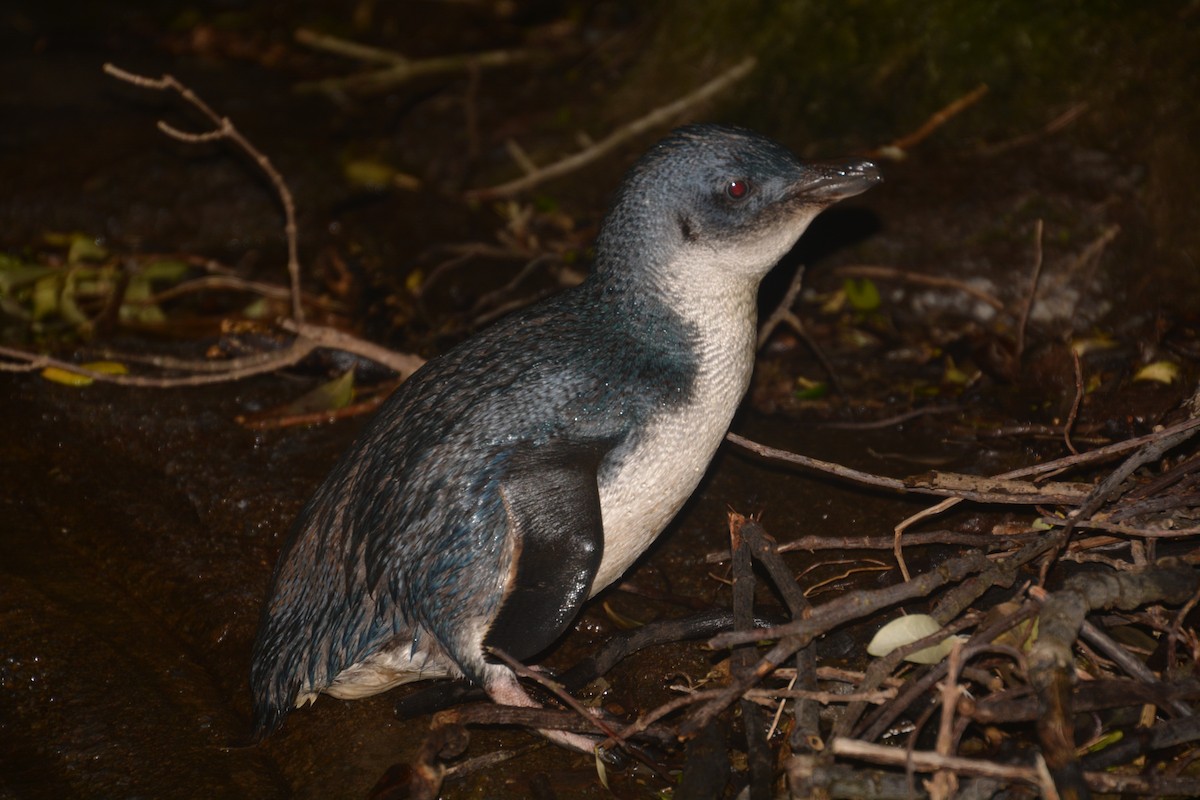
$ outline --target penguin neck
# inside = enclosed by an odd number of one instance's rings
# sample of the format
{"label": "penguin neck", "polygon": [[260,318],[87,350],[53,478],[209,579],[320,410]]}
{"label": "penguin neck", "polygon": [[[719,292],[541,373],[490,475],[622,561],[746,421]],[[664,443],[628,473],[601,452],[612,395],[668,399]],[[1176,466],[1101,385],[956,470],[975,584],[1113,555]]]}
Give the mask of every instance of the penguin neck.
{"label": "penguin neck", "polygon": [[602,305],[626,321],[633,332],[640,330],[655,338],[661,335],[660,326],[672,320],[692,331],[693,345],[715,337],[731,339],[730,343],[740,348],[748,334],[753,339],[757,310],[756,298],[760,276],[747,276],[704,257],[678,250],[634,263],[600,253],[590,280],[599,294]]}
{"label": "penguin neck", "polygon": [[598,289],[606,306],[616,309],[634,324],[647,324],[663,318],[677,317],[693,325],[708,326],[746,319],[754,327],[758,287],[763,275],[747,275],[735,265],[725,265],[714,252],[701,248],[690,248],[633,246],[628,241],[616,254],[601,238],[590,280]]}

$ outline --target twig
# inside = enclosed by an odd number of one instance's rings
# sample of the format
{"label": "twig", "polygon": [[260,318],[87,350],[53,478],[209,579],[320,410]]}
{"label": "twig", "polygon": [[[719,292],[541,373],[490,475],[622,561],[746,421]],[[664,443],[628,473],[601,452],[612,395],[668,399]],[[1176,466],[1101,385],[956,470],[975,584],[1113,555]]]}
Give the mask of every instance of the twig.
{"label": "twig", "polygon": [[[1148,703],[1166,708],[1171,704],[1185,705],[1200,696],[1200,681],[1194,678],[1186,678],[1174,683],[1158,683],[1151,685],[1139,679],[1101,679],[1082,682],[1074,689],[1074,711],[1081,714]],[[1037,699],[1029,687],[1023,685],[989,695],[970,704],[964,713],[972,720],[984,725],[1003,725],[1037,720],[1040,713]],[[1185,718],[1200,724],[1200,718],[1193,714]]]}
{"label": "twig", "polygon": [[[1085,619],[1080,627],[1080,636],[1089,642],[1119,666],[1129,675],[1135,678],[1142,684],[1154,687],[1164,686],[1157,675],[1139,659],[1131,654],[1096,625]],[[1191,707],[1180,701],[1167,701],[1168,708],[1178,716],[1189,716],[1193,714]],[[1029,590],[1030,596],[1044,602],[1050,595],[1041,587],[1033,586]]]}
{"label": "twig", "polygon": [[765,446],[730,432],[726,438],[735,444],[767,458],[811,468],[865,485],[909,493],[924,494],[990,503],[1011,504],[1074,504],[1082,501],[1091,487],[1083,484],[1054,483],[1041,487],[1010,479],[1012,472],[992,478],[983,478],[955,473],[935,472],[899,479],[876,475],[818,459]]}
{"label": "twig", "polygon": [[[743,542],[749,548],[751,556],[763,566],[786,605],[793,620],[805,617],[811,609],[811,605],[779,554],[775,541],[756,519],[742,521],[739,531]],[[794,727],[791,738],[794,750],[812,746],[819,736],[819,711],[815,703],[805,698],[798,698],[793,707]],[[801,690],[812,691],[816,690],[816,661],[814,649],[811,644],[800,649],[794,656],[796,674],[792,679],[789,689],[799,681]]]}
{"label": "twig", "polygon": [[296,90],[302,92],[324,92],[336,95],[346,92],[372,94],[390,90],[401,84],[420,77],[465,72],[475,69],[502,67],[526,63],[540,56],[541,52],[534,50],[499,50],[412,60],[395,51],[371,47],[330,35],[317,33],[307,29],[298,29],[295,34],[297,42],[310,47],[367,62],[385,65],[378,70],[337,78],[330,78],[296,84]]}
{"label": "twig", "polygon": [[1018,370],[1024,352],[1027,324],[1035,299],[1043,263],[1043,220],[1039,219],[1035,221],[1034,238],[1034,260],[1029,290],[1019,318],[1016,335],[1013,359],[1013,369],[1014,373]]}
{"label": "twig", "polygon": [[802,288],[806,265],[800,264],[783,299],[760,327],[756,344],[757,349],[761,349],[779,323],[786,322],[805,343],[824,369],[835,392],[841,395],[845,393],[836,371],[822,349],[809,333],[805,325],[792,309],[796,298]]}
{"label": "twig", "polygon": [[[753,618],[754,595],[756,582],[752,564],[752,546],[743,535],[744,528],[750,524],[742,515],[731,512],[727,515],[733,555],[732,574],[732,602],[735,631],[746,632],[754,629]],[[749,771],[749,795],[752,800],[767,800],[770,796],[772,761],[763,728],[762,708],[743,696],[739,704],[742,717]],[[756,653],[751,645],[734,648],[731,658],[731,672],[737,678],[753,671]],[[788,582],[795,586],[789,575]],[[715,724],[713,719],[708,725]]]}
{"label": "twig", "polygon": [[236,415],[235,422],[250,430],[280,430],[286,428],[321,425],[370,413],[387,398],[388,394],[379,394],[367,400],[335,408],[305,413],[291,414],[284,416],[260,416]]}
{"label": "twig", "polygon": [[[993,586],[1009,586],[1022,568],[1056,545],[1055,536],[1043,537],[1022,546],[1017,552],[994,563],[987,569],[961,583],[941,598],[930,614],[936,620],[946,622],[957,619],[963,610]],[[900,649],[870,664],[868,675],[860,684],[860,690],[871,690],[880,685],[893,671],[905,654]],[[849,735],[866,709],[864,704],[851,704],[834,725],[834,735]],[[977,631],[971,642],[990,642],[1001,633],[1019,622],[1023,614],[1032,612],[1023,611],[1004,619],[984,631]],[[873,733],[865,738],[872,740],[891,722],[877,718],[872,724]]]}
{"label": "twig", "polygon": [[[244,279],[235,276],[221,275],[210,275],[185,281],[157,292],[150,297],[140,302],[146,304],[157,304],[167,300],[194,292],[218,290],[253,293],[270,299],[285,300],[290,298],[292,290],[281,285]],[[308,296],[301,299],[309,306],[315,305],[327,308],[337,308],[337,305],[322,298]]]}
{"label": "twig", "polygon": [[[963,659],[963,647],[961,641],[957,641],[952,645],[947,664],[947,672],[942,684],[940,694],[940,716],[935,748],[940,755],[947,756],[953,755],[955,749],[953,739],[954,715],[958,705],[958,701],[965,691],[958,681]],[[958,787],[957,777],[952,771],[943,769],[936,772],[929,787],[931,797],[940,800],[948,800],[954,796]],[[911,741],[915,745],[916,737]]]}
{"label": "twig", "polygon": [[910,767],[920,772],[931,772],[942,769],[950,769],[960,774],[983,776],[1028,783],[1036,785],[1037,779],[1033,769],[1028,767],[1005,765],[987,761],[946,755],[925,751],[906,751],[892,746],[880,745],[853,739],[838,737],[829,744],[832,754],[867,760],[876,763],[898,766]]}
{"label": "twig", "polygon": [[1173,529],[1160,529],[1136,528],[1100,520],[1090,520],[1058,519],[1044,516],[1041,521],[1050,526],[1064,527],[1069,524],[1075,528],[1087,530],[1099,530],[1122,536],[1149,539],[1187,538],[1200,535],[1200,527]]}
{"label": "twig", "polygon": [[1082,369],[1082,361],[1076,348],[1072,347],[1070,350],[1072,357],[1075,388],[1075,392],[1071,408],[1068,417],[1063,426],[1063,437],[1065,445],[1072,454],[1078,455],[1079,453],[1072,441],[1071,432],[1077,420],[1085,392]]}
{"label": "twig", "polygon": [[212,384],[236,380],[282,369],[300,362],[318,345],[307,339],[296,341],[284,350],[250,356],[219,363],[234,365],[218,372],[169,377],[162,377],[98,372],[77,364],[48,356],[0,346],[0,357],[15,359],[19,363],[0,363],[0,371],[19,372],[36,371],[51,367],[90,378],[97,382],[148,388],[171,388]]}
{"label": "twig", "polygon": [[1028,676],[1037,693],[1041,712],[1037,728],[1042,750],[1059,791],[1067,796],[1081,792],[1082,772],[1075,750],[1073,709],[1071,688],[1074,679],[1073,645],[1088,611],[1115,606],[1129,610],[1151,602],[1184,603],[1200,585],[1200,572],[1174,561],[1165,560],[1146,569],[1124,573],[1102,572],[1069,578],[1064,588],[1051,594],[1043,604],[1039,619],[1039,635],[1028,656]]}
{"label": "twig", "polygon": [[386,48],[379,48],[304,28],[295,30],[294,37],[298,43],[309,47],[360,61],[390,65],[409,63],[409,59],[396,51]]}
{"label": "twig", "polygon": [[1098,258],[1105,248],[1114,240],[1121,230],[1121,225],[1113,224],[1106,228],[1077,255],[1072,260],[1064,271],[1068,275],[1072,276],[1086,264]]}
{"label": "twig", "polygon": [[745,691],[818,635],[849,621],[912,598],[925,596],[945,584],[960,581],[969,574],[986,569],[990,563],[982,553],[971,553],[947,560],[931,571],[915,577],[912,581],[872,591],[864,591],[842,596],[814,609],[810,617],[780,626],[750,633],[727,633],[713,638],[709,643],[714,648],[730,647],[764,638],[782,637],[776,645],[760,658],[754,670],[746,677],[735,678],[727,689],[722,690],[717,698],[696,711],[681,727],[681,735],[688,736],[699,730],[713,717],[737,699]]}
{"label": "twig", "polygon": [[857,422],[830,422],[818,423],[818,427],[833,430],[842,430],[861,431],[876,430],[900,425],[910,420],[925,416],[931,416],[958,412],[963,408],[958,405],[944,405],[917,408],[881,419]]}
{"label": "twig", "polygon": [[199,134],[180,131],[162,120],[158,122],[159,129],[165,134],[180,141],[193,143],[220,140],[230,140],[255,163],[268,179],[274,188],[285,213],[285,231],[288,253],[287,267],[291,285],[291,317],[298,323],[303,323],[304,315],[301,299],[300,279],[294,199],[282,176],[267,157],[242,135],[227,117],[220,116],[189,88],[168,73],[156,79],[125,71],[109,62],[102,67],[106,73],[118,79],[139,87],[160,91],[173,91],[215,125],[214,130]]}
{"label": "twig", "polygon": [[613,727],[592,713],[558,684],[538,671],[530,669],[503,651],[492,648],[490,653],[511,668],[519,676],[533,680],[555,696],[594,728],[613,741],[625,746],[624,741]]}
{"label": "twig", "polygon": [[338,350],[360,356],[391,369],[402,377],[408,377],[425,363],[424,359],[414,354],[397,352],[337,329],[288,320],[280,322],[281,327],[298,335],[300,339],[315,346]]}
{"label": "twig", "polygon": [[555,178],[571,173],[598,159],[630,139],[661,125],[717,94],[748,75],[757,63],[755,57],[748,57],[738,64],[684,97],[661,107],[621,127],[590,147],[534,172],[500,185],[467,191],[466,198],[474,200],[484,200],[513,195]]}
{"label": "twig", "polygon": [[915,131],[897,139],[891,143],[875,150],[871,155],[896,158],[903,158],[906,151],[926,138],[951,119],[983,98],[988,93],[988,85],[981,84],[974,89],[953,101],[935,113]]}
{"label": "twig", "polygon": [[760,326],[756,343],[756,348],[761,349],[780,322],[787,320],[796,329],[798,333],[802,333],[803,327],[791,309],[803,285],[805,265],[800,264],[795,273],[783,298],[774,310]]}
{"label": "twig", "polygon": [[336,329],[283,319],[279,326],[298,335],[289,345],[281,350],[224,360],[184,360],[161,356],[142,360],[162,369],[186,369],[196,374],[180,376],[152,376],[98,372],[77,364],[41,354],[0,346],[0,357],[12,359],[14,363],[0,362],[0,372],[32,372],[52,367],[90,378],[97,382],[148,388],[171,388],[228,382],[282,369],[297,364],[318,348],[336,349],[371,360],[393,370],[402,377],[410,375],[425,362],[419,356],[396,352]]}
{"label": "twig", "polygon": [[[978,548],[988,551],[1005,548],[1014,543],[1021,543],[1034,539],[1044,538],[1045,534],[1039,531],[1011,534],[976,534],[945,530],[912,533],[905,540],[910,546],[935,545],[960,545]],[[863,536],[829,537],[820,535],[802,537],[779,544],[777,548],[779,553],[802,551],[814,552],[828,550],[887,550],[893,546],[893,538],[889,536]],[[726,550],[710,552],[705,557],[706,563],[718,563],[729,559],[730,553]]]}
{"label": "twig", "polygon": [[1054,118],[1039,130],[1034,132],[1021,135],[995,144],[983,146],[979,151],[986,156],[994,156],[1012,149],[1026,145],[1066,128],[1090,108],[1086,102],[1081,102],[1070,107],[1065,111]]}
{"label": "twig", "polygon": [[[1008,765],[957,756],[945,757],[933,752],[919,751],[908,753],[895,747],[842,738],[831,741],[830,749],[833,754],[894,766],[911,766],[920,772],[932,772],[939,769],[951,769],[962,775],[977,775],[1030,784],[1034,786],[1040,785],[1035,768]],[[1160,797],[1172,796],[1183,797],[1200,797],[1200,778],[1175,778],[1158,775],[1126,775],[1104,772],[1087,772],[1082,775],[1087,786],[1095,791],[1110,794],[1127,793]]]}
{"label": "twig", "polygon": [[1004,303],[997,298],[965,281],[942,276],[930,275],[877,265],[848,265],[835,268],[833,274],[837,276],[867,278],[883,280],[897,280],[902,282],[939,288],[948,288],[962,292],[983,302],[1000,312],[1006,311]]}
{"label": "twig", "polygon": [[1168,631],[1168,637],[1167,661],[1168,669],[1173,669],[1176,662],[1176,642],[1181,636],[1184,621],[1200,601],[1200,590],[1199,588],[1177,613]]}

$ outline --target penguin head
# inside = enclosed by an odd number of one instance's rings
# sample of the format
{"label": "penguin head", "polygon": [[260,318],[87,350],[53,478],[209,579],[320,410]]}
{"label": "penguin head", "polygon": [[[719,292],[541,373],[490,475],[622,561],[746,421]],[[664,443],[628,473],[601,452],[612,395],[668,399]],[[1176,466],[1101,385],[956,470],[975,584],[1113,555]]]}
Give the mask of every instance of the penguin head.
{"label": "penguin head", "polygon": [[764,275],[788,252],[813,218],[829,204],[864,191],[881,180],[877,167],[867,160],[837,164],[806,164],[774,140],[745,129],[708,124],[681,127],[653,147],[635,164],[620,187],[597,240],[596,271],[617,280],[616,271],[628,278],[664,279],[673,286],[683,282],[739,282],[755,287]]}

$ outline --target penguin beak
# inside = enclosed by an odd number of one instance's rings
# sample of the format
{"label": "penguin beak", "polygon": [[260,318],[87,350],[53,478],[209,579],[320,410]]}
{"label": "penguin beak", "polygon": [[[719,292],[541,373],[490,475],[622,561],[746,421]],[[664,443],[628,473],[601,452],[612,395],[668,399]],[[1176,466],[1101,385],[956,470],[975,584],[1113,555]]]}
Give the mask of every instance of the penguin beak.
{"label": "penguin beak", "polygon": [[792,194],[797,200],[816,201],[826,205],[861,193],[882,181],[882,176],[877,166],[868,160],[848,163],[806,163],[804,172],[792,186]]}

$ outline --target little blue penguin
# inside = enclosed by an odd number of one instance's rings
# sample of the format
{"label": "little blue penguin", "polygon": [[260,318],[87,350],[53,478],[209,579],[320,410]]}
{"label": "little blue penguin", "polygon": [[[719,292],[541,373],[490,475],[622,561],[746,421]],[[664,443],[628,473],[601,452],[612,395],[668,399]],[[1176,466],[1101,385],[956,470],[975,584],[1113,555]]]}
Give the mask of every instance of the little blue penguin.
{"label": "little blue penguin", "polygon": [[[873,163],[806,164],[765,136],[738,128],[707,124],[682,127],[652,147],[625,176],[598,234],[592,272],[581,284],[506,318],[424,365],[393,393],[303,509],[278,562],[255,644],[251,676],[258,736],[277,728],[288,711],[326,693],[343,700],[366,697],[415,680],[465,676],[501,704],[533,706],[511,669],[490,656],[492,648],[525,660],[546,649],[569,627],[584,602],[618,578],[648,548],[693,492],[718,447],[749,384],[755,352],[757,287],[823,207],[872,187],[881,177]],[[592,742],[574,734],[546,734],[562,744],[588,751]]]}

